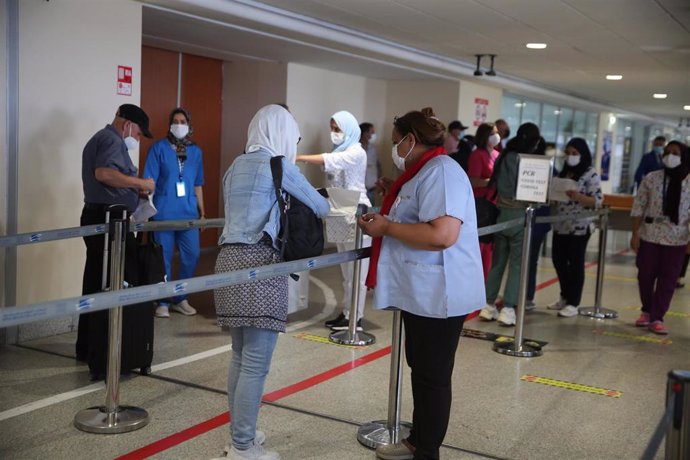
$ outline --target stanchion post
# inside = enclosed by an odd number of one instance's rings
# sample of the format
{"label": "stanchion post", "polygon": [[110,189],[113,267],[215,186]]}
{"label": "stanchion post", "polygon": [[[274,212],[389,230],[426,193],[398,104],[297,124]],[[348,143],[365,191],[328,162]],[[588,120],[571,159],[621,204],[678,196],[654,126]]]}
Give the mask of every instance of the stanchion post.
{"label": "stanchion post", "polygon": [[515,335],[512,340],[503,340],[494,342],[493,350],[499,353],[516,357],[536,357],[542,355],[542,347],[538,343],[530,341],[524,342],[523,335],[525,312],[525,307],[530,254],[532,230],[534,222],[535,206],[531,205],[526,209],[523,237],[518,299]]}
{"label": "stanchion post", "polygon": [[388,410],[388,416],[387,420],[374,421],[363,425],[359,428],[357,436],[358,441],[365,446],[374,449],[380,446],[397,443],[402,439],[407,438],[412,427],[410,423],[401,421],[402,368],[402,345],[404,336],[401,310],[394,310],[390,373]]}
{"label": "stanchion post", "polygon": [[[357,331],[358,313],[358,307],[361,295],[366,295],[360,291],[361,263],[361,259],[357,258],[354,262],[351,297],[351,302],[349,312],[349,322],[347,330],[334,332],[330,334],[329,339],[331,342],[343,345],[358,346],[366,346],[375,343],[375,336],[361,331]],[[362,248],[363,242],[363,234],[362,229],[355,225],[355,249],[358,250]],[[367,208],[365,205],[360,204],[358,208],[357,216],[365,215]]]}
{"label": "stanchion post", "polygon": [[666,401],[668,405],[674,397],[672,416],[666,434],[665,460],[681,460],[690,459],[690,371],[686,371],[674,370],[669,372],[667,386],[667,396]]}
{"label": "stanchion post", "polygon": [[595,302],[593,307],[583,307],[579,309],[579,315],[602,319],[612,319],[618,317],[618,312],[614,310],[608,309],[602,307],[603,286],[604,278],[607,241],[609,212],[602,212],[600,219],[600,229],[599,240],[597,274],[595,292]]}
{"label": "stanchion post", "polygon": [[[112,434],[128,432],[144,427],[149,422],[149,415],[145,410],[137,407],[119,406],[119,388],[122,329],[122,307],[109,309],[109,334],[108,361],[106,381],[106,398],[105,405],[85,409],[77,413],[74,419],[75,426],[82,431],[101,434]],[[127,230],[127,211],[123,210],[122,219],[111,220],[108,238],[110,242],[110,290],[121,290],[124,283],[125,250]]]}

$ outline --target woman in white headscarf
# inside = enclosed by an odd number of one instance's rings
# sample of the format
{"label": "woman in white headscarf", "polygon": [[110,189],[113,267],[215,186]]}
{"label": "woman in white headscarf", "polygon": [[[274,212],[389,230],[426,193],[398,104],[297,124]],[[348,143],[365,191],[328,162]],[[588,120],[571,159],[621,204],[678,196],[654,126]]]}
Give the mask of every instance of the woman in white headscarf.
{"label": "woman in white headscarf", "polygon": [[[268,105],[259,110],[249,125],[246,153],[235,160],[223,177],[223,193],[225,205],[225,224],[219,243],[222,247],[217,259],[215,271],[221,273],[281,262],[276,242],[280,224],[279,213],[270,166],[271,157],[282,156],[283,172],[282,186],[284,191],[295,197],[311,208],[321,218],[329,212],[328,202],[308,183],[294,163],[300,135],[297,123],[289,112],[279,105]],[[265,381],[279,332],[285,332],[288,302],[288,275],[268,279],[220,288],[214,291],[215,306],[219,325],[229,327],[232,340],[232,351],[228,377],[228,399],[232,422],[230,431],[231,443],[228,449],[228,458],[279,459],[277,452],[263,450],[264,433],[256,431],[256,423]]]}
{"label": "woman in white headscarf", "polygon": [[[365,182],[367,165],[367,155],[360,143],[361,132],[358,121],[349,111],[338,111],[330,119],[331,138],[334,148],[332,152],[313,155],[297,155],[297,161],[323,166],[326,177],[326,186],[360,192],[359,203],[370,207],[371,203],[367,195]],[[351,300],[354,263],[341,264],[344,294],[342,301],[342,310],[337,317],[325,322],[325,326],[335,330],[344,330],[348,328],[349,320],[349,311]],[[357,329],[362,330],[361,320],[363,316],[366,290],[365,284],[368,267],[369,259],[362,259],[361,277],[359,281],[361,293],[358,305]],[[338,252],[348,251],[355,249],[354,242],[337,243]],[[364,247],[371,246],[371,237],[365,236],[363,243]]]}

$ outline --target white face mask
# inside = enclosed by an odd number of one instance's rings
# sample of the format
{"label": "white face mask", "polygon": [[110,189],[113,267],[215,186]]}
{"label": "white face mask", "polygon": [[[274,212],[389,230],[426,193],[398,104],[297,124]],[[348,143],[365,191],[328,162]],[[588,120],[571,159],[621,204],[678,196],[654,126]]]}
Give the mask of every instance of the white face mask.
{"label": "white face mask", "polygon": [[185,138],[189,132],[189,125],[183,124],[172,124],[170,127],[170,131],[173,135],[175,137],[180,140]]}
{"label": "white face mask", "polygon": [[343,143],[345,139],[345,135],[341,132],[337,132],[337,133],[332,131],[330,134],[332,143],[337,146]]}
{"label": "white face mask", "polygon": [[405,161],[407,157],[412,151],[414,147],[414,143],[405,156],[401,157],[398,153],[398,147],[402,142],[406,136],[401,139],[399,143],[393,145],[392,150],[392,160],[396,167],[402,171],[405,171]]}
{"label": "white face mask", "polygon": [[139,147],[139,141],[133,137],[131,135],[131,130],[132,126],[130,123],[129,130],[129,134],[128,136],[124,138],[124,141],[128,150],[137,150]]}
{"label": "white face mask", "polygon": [[501,138],[499,134],[497,133],[493,133],[488,139],[488,144],[490,148],[492,148],[497,145],[501,142]]}
{"label": "white face mask", "polygon": [[376,133],[375,133],[371,135],[369,139],[369,142],[372,143],[376,142],[377,138],[377,137]]}
{"label": "white face mask", "polygon": [[680,156],[675,155],[671,154],[668,154],[664,156],[663,155],[662,160],[664,166],[670,169],[673,169],[681,165],[682,160]]}
{"label": "white face mask", "polygon": [[574,167],[578,165],[580,163],[581,159],[581,155],[567,155],[566,160],[566,162],[569,166]]}

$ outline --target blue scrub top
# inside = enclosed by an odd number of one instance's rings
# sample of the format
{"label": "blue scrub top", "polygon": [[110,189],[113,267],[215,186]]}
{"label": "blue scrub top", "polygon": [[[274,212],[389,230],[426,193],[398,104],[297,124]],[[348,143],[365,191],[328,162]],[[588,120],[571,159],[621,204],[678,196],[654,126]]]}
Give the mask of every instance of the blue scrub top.
{"label": "blue scrub top", "polygon": [[464,315],[479,309],[486,303],[482,264],[479,248],[475,204],[472,188],[466,174],[454,159],[444,155],[432,159],[410,180],[403,186],[388,217],[392,221],[403,223],[429,222],[443,216],[452,216],[462,221],[459,237],[454,245],[442,251],[431,251],[414,249],[391,237],[384,237],[377,272],[377,282],[374,299],[375,308],[382,309],[393,307],[424,317],[445,318]]}
{"label": "blue scrub top", "polygon": [[[195,219],[200,218],[194,186],[204,186],[204,175],[201,149],[196,145],[187,146],[187,157],[181,168],[174,148],[167,139],[161,139],[153,144],[149,150],[143,175],[144,178],[152,178],[155,182],[155,189],[153,200],[158,212],[152,220],[168,220]],[[180,181],[184,183],[185,196],[178,198],[177,185]]]}

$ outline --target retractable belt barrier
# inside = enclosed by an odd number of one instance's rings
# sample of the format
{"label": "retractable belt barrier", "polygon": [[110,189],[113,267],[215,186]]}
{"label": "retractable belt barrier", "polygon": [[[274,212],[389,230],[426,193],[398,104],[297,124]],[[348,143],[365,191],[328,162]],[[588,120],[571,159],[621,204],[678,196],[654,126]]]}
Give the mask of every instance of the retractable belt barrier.
{"label": "retractable belt barrier", "polygon": [[[125,289],[118,292],[106,292],[24,305],[0,308],[0,328],[12,326],[69,315],[85,313],[155,300],[185,293],[194,293],[266,278],[333,266],[368,257],[370,253],[370,247],[357,250],[324,255],[318,257],[229,272]],[[0,247],[21,245],[103,234],[108,233],[108,227],[105,223],[87,226],[43,231],[0,237]],[[130,226],[130,231],[142,231],[223,227],[224,219],[192,220],[136,223]],[[595,218],[609,213],[608,208],[596,211],[566,216],[545,217],[536,219],[536,223],[575,220],[583,218]],[[507,229],[524,225],[525,218],[516,219],[477,229],[480,236],[494,233]]]}

